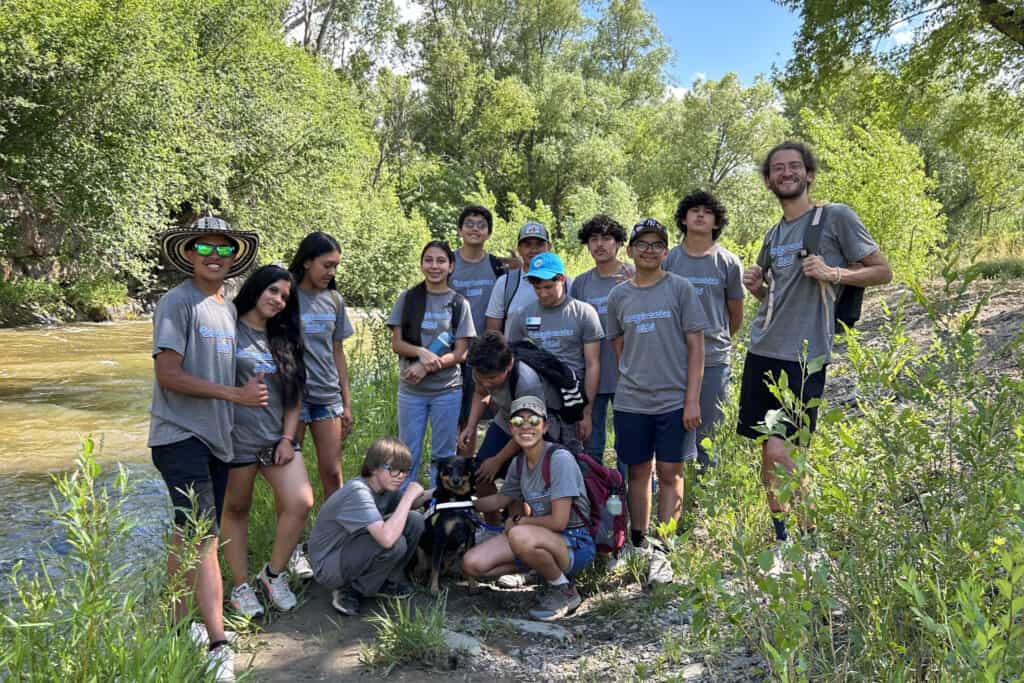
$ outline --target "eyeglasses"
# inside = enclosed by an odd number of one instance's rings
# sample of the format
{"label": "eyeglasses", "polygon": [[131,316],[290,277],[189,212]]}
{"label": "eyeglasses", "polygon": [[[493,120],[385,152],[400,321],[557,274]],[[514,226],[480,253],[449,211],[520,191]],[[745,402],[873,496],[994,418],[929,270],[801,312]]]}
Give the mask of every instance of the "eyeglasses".
{"label": "eyeglasses", "polygon": [[537,426],[542,422],[543,418],[535,414],[532,414],[526,417],[517,415],[511,417],[509,421],[512,426],[517,427],[521,427],[527,423],[532,426]]}
{"label": "eyeglasses", "polygon": [[651,250],[658,251],[664,250],[668,245],[663,241],[648,242],[643,240],[638,240],[633,243],[633,247],[640,252],[646,252]]}
{"label": "eyeglasses", "polygon": [[484,220],[472,220],[466,219],[462,224],[462,229],[468,229],[487,230],[487,222]]}
{"label": "eyeglasses", "polygon": [[232,245],[213,245],[202,243],[197,243],[192,247],[199,255],[204,257],[209,256],[216,252],[217,256],[225,258],[233,256],[239,247]]}
{"label": "eyeglasses", "polygon": [[409,474],[410,469],[399,469],[393,468],[389,463],[385,463],[380,465],[380,467],[394,477],[403,477]]}

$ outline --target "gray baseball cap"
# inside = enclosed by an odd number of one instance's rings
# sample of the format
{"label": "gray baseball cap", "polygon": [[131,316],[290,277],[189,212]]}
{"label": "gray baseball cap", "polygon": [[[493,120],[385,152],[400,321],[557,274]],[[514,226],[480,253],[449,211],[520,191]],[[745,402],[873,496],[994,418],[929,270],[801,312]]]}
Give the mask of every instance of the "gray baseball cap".
{"label": "gray baseball cap", "polygon": [[547,417],[545,402],[541,399],[535,396],[522,396],[511,403],[510,413],[513,415],[519,411],[526,410],[545,418]]}
{"label": "gray baseball cap", "polygon": [[528,221],[520,227],[517,243],[529,238],[539,238],[546,242],[550,243],[549,233],[543,224],[535,221]]}

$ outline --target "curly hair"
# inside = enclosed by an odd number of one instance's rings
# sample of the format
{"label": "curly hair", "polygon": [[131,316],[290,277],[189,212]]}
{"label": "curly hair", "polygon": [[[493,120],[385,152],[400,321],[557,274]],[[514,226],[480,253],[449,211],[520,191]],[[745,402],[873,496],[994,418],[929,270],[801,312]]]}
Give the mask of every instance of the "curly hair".
{"label": "curly hair", "polygon": [[782,151],[791,150],[800,152],[805,169],[808,174],[814,174],[817,170],[817,160],[809,146],[803,143],[791,140],[787,140],[773,147],[764,158],[761,165],[761,171],[764,178],[768,178],[770,174],[771,159],[777,153]]}
{"label": "curly hair", "polygon": [[683,235],[687,235],[686,216],[688,211],[692,208],[703,206],[711,210],[715,218],[715,226],[712,231],[712,239],[716,241],[728,223],[728,218],[725,206],[711,193],[701,190],[696,190],[684,197],[678,204],[674,217],[676,225]]}
{"label": "curly hair", "polygon": [[581,244],[586,245],[592,236],[605,235],[611,236],[617,242],[622,245],[626,240],[626,232],[622,225],[614,219],[604,214],[598,214],[586,221],[578,232],[578,238]]}

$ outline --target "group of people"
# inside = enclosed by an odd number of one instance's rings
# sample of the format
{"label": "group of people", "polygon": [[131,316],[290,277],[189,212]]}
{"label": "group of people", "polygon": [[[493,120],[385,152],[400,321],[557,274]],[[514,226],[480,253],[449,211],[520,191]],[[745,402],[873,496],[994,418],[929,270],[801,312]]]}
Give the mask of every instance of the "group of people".
{"label": "group of people", "polygon": [[[356,615],[363,597],[409,595],[407,570],[425,525],[419,509],[432,499],[439,465],[458,454],[476,459],[476,507],[489,529],[462,558],[463,573],[513,587],[532,579],[542,584],[531,617],[552,620],[571,613],[581,602],[571,578],[595,559],[595,545],[587,526],[589,501],[575,453],[585,452],[598,461],[605,457],[607,412],[612,406],[617,464],[625,482],[630,534],[624,554],[642,552],[650,558],[650,582],[671,581],[671,566],[649,529],[656,481],[658,521],[679,518],[687,463],[714,466],[704,440],[719,425],[729,386],[732,340],[742,324],[745,290],[760,300],[744,365],[737,432],[753,439],[762,437],[765,414],[782,406],[769,385],[785,374],[791,390],[806,403],[823,393],[825,368],[807,374],[801,361],[831,354],[836,300],[844,286],[866,287],[891,280],[888,263],[854,212],[842,204],[815,207],[808,193],[817,168],[810,149],[789,140],[771,149],[761,168],[766,186],[780,201],[784,216],[767,234],[758,261],[747,268],[717,241],[729,222],[724,205],[709,192],[694,191],[679,202],[674,219],[683,239],[672,247],[668,229],[655,219],[642,219],[630,231],[603,214],[586,221],[577,235],[594,260],[594,268],[570,279],[544,225],[530,221],[519,229],[516,259],[500,259],[485,250],[494,222],[485,206],[467,206],[457,218],[458,251],[439,240],[426,243],[419,258],[423,281],[400,294],[387,321],[399,361],[398,438],[380,437],[366,452],[359,476],[341,486],[341,445],[353,424],[343,340],[354,332],[333,279],[342,255],[335,239],[318,231],[304,238],[287,270],[270,264],[251,273],[232,302],[224,297],[223,282],[252,268],[259,238],[210,215],[161,236],[162,249],[171,263],[191,277],[161,298],[154,316],[155,384],[149,445],[175,505],[175,546],[198,515],[217,531],[232,576],[231,607],[252,617],[265,609],[248,580],[247,523],[255,476],[262,473],[274,491],[278,522],[271,554],[254,580],[275,608],[286,611],[297,604],[287,576],[312,577],[332,590],[332,604],[341,614]],[[223,623],[223,585],[215,534],[201,540],[200,559],[190,576],[203,625],[192,625],[192,635],[208,644],[211,666],[224,681],[233,677],[232,654]],[[816,412],[812,407],[762,442],[762,473],[777,541],[788,539],[786,507],[775,497],[780,470],[794,470],[786,437],[805,421],[813,431]],[[578,377],[587,401],[579,419],[567,420],[563,392],[512,352],[523,339],[549,352]],[[304,548],[302,537],[314,497],[299,451],[306,425],[312,434],[325,501]],[[427,424],[431,433],[429,484],[419,483]],[[813,254],[806,251],[808,231],[820,231]],[[168,570],[176,571],[177,554],[172,547]],[[478,426],[490,420],[478,449]],[[624,245],[633,265],[619,257]]]}

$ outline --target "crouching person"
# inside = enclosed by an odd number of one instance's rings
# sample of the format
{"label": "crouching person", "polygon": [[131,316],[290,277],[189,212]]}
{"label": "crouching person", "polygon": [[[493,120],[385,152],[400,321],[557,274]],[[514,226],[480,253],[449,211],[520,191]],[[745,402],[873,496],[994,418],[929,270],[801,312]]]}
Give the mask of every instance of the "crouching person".
{"label": "crouching person", "polygon": [[511,506],[504,533],[470,549],[463,558],[463,571],[467,576],[492,577],[533,570],[547,581],[546,590],[539,592],[536,606],[529,611],[531,618],[547,621],[558,619],[575,611],[582,601],[570,579],[591,563],[595,555],[595,546],[586,524],[589,514],[589,504],[581,471],[574,457],[559,445],[544,441],[547,415],[544,400],[534,396],[524,396],[512,402],[510,424],[513,439],[522,451],[511,463],[502,489],[499,493],[476,500],[475,507],[481,512],[492,512]]}
{"label": "crouching person", "polygon": [[388,437],[377,439],[368,449],[359,476],[347,482],[324,503],[309,538],[308,547],[316,581],[332,590],[332,606],[341,613],[350,616],[358,615],[362,597],[408,597],[413,591],[404,571],[414,556],[424,525],[423,515],[413,510],[432,496],[416,481],[409,482],[403,493],[398,493],[411,468],[411,452],[401,441]]}

